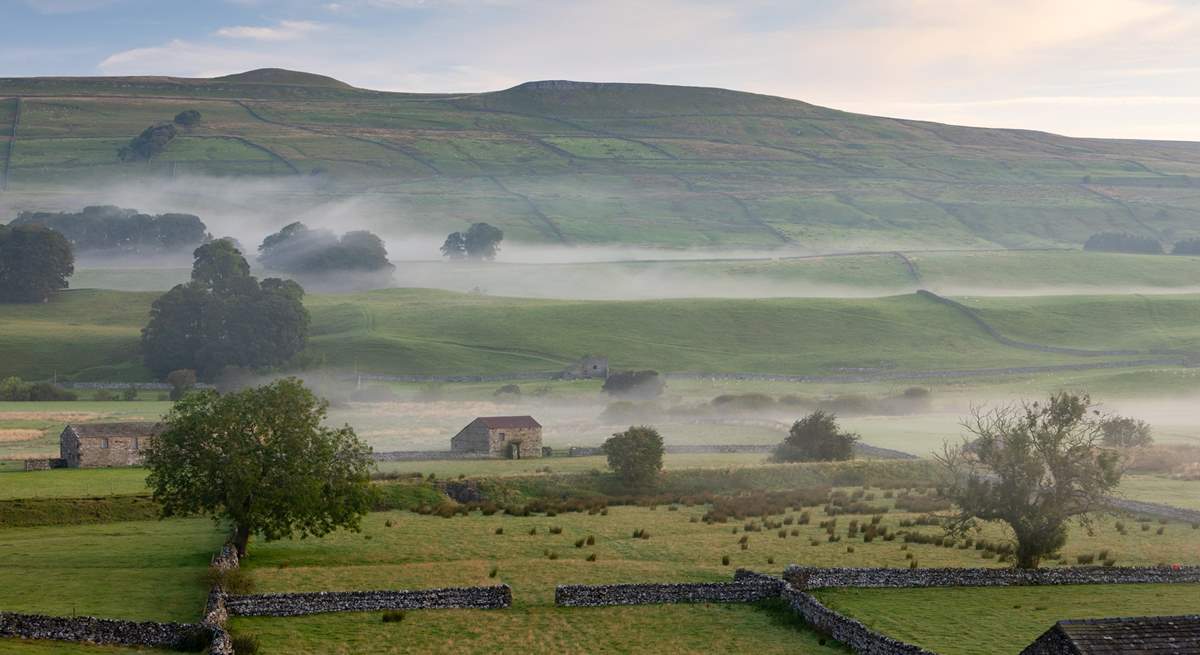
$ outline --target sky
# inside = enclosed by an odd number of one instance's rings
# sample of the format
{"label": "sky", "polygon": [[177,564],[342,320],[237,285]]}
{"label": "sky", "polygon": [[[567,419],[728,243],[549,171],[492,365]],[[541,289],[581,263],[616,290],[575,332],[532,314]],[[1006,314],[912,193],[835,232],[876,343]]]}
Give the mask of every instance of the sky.
{"label": "sky", "polygon": [[413,92],[471,92],[497,90],[530,80],[559,79],[714,86],[777,95],[850,111],[968,125],[1037,129],[1075,136],[1200,140],[1200,0],[339,0],[0,0],[0,76],[85,75],[160,75],[208,77],[263,67],[280,67],[329,75],[362,88]]}

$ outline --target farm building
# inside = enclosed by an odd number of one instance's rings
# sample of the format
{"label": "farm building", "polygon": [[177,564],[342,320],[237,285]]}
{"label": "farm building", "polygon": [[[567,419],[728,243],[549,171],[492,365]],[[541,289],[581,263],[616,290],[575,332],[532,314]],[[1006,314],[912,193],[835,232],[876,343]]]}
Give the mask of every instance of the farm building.
{"label": "farm building", "polygon": [[66,467],[73,468],[136,466],[142,463],[144,451],[150,443],[162,430],[162,424],[145,422],[125,422],[121,423],[102,423],[75,425],[67,425],[60,437],[60,456]]}
{"label": "farm building", "polygon": [[566,369],[561,376],[566,379],[607,379],[609,371],[609,365],[607,357],[596,355],[587,355]]}
{"label": "farm building", "polygon": [[519,459],[540,457],[542,453],[542,427],[532,416],[515,416],[480,417],[471,422],[451,439],[451,451],[462,453],[473,453],[502,458]]}
{"label": "farm building", "polygon": [[1132,653],[1161,653],[1165,654],[1200,653],[1200,615],[1065,620],[1058,622],[1023,651],[1021,655],[1041,655],[1074,654],[1078,655]]}

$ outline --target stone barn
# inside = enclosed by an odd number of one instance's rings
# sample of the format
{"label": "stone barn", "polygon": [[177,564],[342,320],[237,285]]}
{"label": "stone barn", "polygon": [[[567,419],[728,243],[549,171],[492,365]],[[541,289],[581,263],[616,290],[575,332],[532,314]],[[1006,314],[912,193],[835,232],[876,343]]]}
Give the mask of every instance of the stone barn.
{"label": "stone barn", "polygon": [[514,459],[534,458],[542,456],[542,427],[532,416],[515,416],[480,417],[471,422],[451,439],[451,451],[458,453],[473,453],[485,456]]}
{"label": "stone barn", "polygon": [[607,357],[598,355],[586,355],[563,371],[562,377],[566,379],[607,379],[609,372],[609,365]]}
{"label": "stone barn", "polygon": [[68,468],[137,466],[142,464],[144,451],[163,428],[162,424],[145,422],[125,422],[121,423],[102,423],[75,425],[67,425],[60,437],[60,457]]}

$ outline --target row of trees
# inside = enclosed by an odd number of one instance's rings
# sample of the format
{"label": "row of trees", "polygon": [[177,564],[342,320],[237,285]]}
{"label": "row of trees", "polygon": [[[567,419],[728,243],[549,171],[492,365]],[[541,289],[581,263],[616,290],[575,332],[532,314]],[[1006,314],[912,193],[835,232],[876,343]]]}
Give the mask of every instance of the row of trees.
{"label": "row of trees", "polygon": [[389,262],[386,248],[382,239],[368,231],[351,231],[339,237],[329,230],[309,228],[301,222],[295,222],[266,237],[258,248],[260,261],[266,269],[297,275],[320,275],[339,272],[391,273],[395,267]]}
{"label": "row of trees", "polygon": [[93,252],[112,254],[149,254],[192,249],[211,239],[206,226],[199,217],[191,214],[172,213],[153,215],[141,213],[134,209],[126,209],[113,206],[89,206],[78,212],[22,212],[9,225],[42,225],[61,233],[78,253]]}
{"label": "row of trees", "polygon": [[[1085,251],[1113,252],[1135,254],[1164,254],[1163,244],[1155,238],[1124,233],[1107,232],[1093,235],[1087,239],[1083,247]],[[1200,238],[1189,238],[1177,242],[1172,246],[1171,255],[1200,255]]]}

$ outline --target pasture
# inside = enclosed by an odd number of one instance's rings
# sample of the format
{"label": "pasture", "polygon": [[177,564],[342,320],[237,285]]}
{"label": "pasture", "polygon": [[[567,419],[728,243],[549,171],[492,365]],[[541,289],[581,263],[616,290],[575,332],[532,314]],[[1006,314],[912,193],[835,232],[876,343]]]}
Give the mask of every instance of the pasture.
{"label": "pasture", "polygon": [[[615,368],[652,368],[669,372],[743,372],[845,376],[967,369],[1119,362],[1132,356],[1086,357],[1026,350],[999,344],[959,311],[915,294],[869,299],[773,299],[755,300],[571,301],[504,298],[430,290],[396,289],[354,294],[310,294],[305,300],[313,318],[308,356],[320,366],[380,373],[430,375],[558,371],[586,352],[606,352]],[[138,356],[138,333],[145,322],[153,293],[80,290],[64,292],[45,304],[0,307],[0,361],[5,361],[4,373],[38,379],[50,371],[82,379],[147,379]],[[1152,358],[1151,349],[1193,347],[1198,342],[1193,295],[1169,296],[1056,297],[1033,300],[980,299],[970,301],[1003,332],[1015,338],[1035,338],[1045,328],[1053,345],[1098,349],[1134,349]],[[1096,326],[1108,318],[1131,329],[1127,332],[1107,332]],[[1015,302],[1036,303],[1038,311],[1004,311]],[[1048,316],[1063,317],[1050,327]]]}

